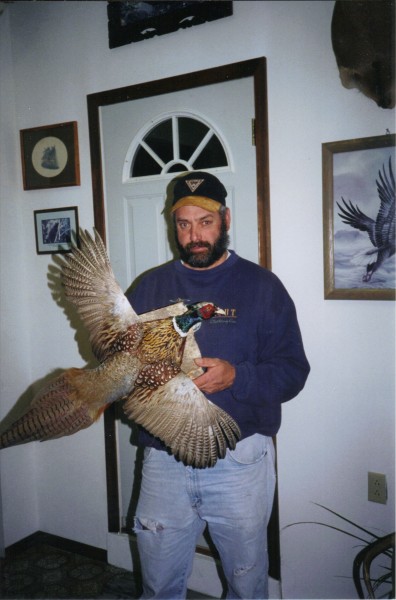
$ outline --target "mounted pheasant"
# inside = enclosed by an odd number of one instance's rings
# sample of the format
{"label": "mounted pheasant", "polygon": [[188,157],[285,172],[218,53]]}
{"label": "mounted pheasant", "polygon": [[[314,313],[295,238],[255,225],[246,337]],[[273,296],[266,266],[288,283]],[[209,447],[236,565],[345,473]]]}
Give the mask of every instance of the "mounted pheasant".
{"label": "mounted pheasant", "polygon": [[206,398],[189,376],[196,368],[193,358],[200,355],[192,334],[204,321],[225,312],[210,302],[201,302],[186,306],[181,303],[141,316],[136,314],[116,281],[103,243],[96,230],[94,240],[88,232],[80,233],[81,249],[74,247],[62,265],[62,278],[66,296],[77,308],[82,319],[89,332],[92,349],[100,364],[96,369],[69,369],[42,389],[33,400],[28,410],[0,436],[0,448],[38,440],[43,441],[72,434],[93,424],[113,401],[122,400],[126,415],[165,443],[174,455],[186,464],[197,467],[213,466],[219,457],[224,457],[227,446],[233,449],[240,436],[239,427],[229,415]]}

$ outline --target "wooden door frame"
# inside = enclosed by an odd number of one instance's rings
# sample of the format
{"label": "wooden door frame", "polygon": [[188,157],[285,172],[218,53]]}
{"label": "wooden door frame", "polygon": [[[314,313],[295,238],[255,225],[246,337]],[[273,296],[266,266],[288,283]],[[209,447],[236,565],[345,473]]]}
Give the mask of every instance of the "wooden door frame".
{"label": "wooden door frame", "polygon": [[[88,116],[92,179],[94,215],[95,226],[106,244],[105,210],[100,124],[100,109],[104,106],[165,94],[253,76],[255,115],[255,124],[254,131],[255,137],[256,161],[259,265],[271,269],[270,208],[267,91],[266,59],[261,57],[190,73],[91,94],[87,96]],[[106,411],[104,416],[108,511],[108,532],[119,532],[120,525],[115,416],[114,405]],[[280,580],[280,557],[278,501],[277,492],[268,530],[270,565],[270,575],[276,579]]]}

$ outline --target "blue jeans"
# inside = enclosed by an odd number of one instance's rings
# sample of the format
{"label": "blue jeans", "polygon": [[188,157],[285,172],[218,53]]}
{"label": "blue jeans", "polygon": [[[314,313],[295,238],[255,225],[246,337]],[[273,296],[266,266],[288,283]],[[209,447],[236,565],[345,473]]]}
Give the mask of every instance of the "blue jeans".
{"label": "blue jeans", "polygon": [[141,564],[143,583],[143,598],[170,599],[185,599],[188,579],[191,573],[197,540],[207,524],[212,539],[219,553],[228,586],[227,599],[268,599],[268,575],[267,526],[272,507],[275,485],[274,448],[271,438],[256,434],[239,442],[234,451],[227,451],[227,455],[212,468],[198,469],[187,467],[167,453],[151,448],[145,450],[142,483],[135,521],[135,529]]}

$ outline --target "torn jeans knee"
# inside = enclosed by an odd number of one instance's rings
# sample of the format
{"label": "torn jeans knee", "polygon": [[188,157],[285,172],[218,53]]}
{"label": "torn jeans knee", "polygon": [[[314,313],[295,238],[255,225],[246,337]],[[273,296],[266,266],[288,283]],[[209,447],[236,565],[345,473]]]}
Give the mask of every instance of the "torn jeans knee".
{"label": "torn jeans knee", "polygon": [[237,578],[238,577],[248,574],[251,570],[255,568],[257,566],[254,564],[250,565],[244,566],[237,568],[235,568],[234,570],[234,574]]}
{"label": "torn jeans knee", "polygon": [[157,533],[164,530],[164,526],[160,523],[152,519],[135,517],[134,522],[134,532],[137,533],[140,531],[152,531],[153,533]]}

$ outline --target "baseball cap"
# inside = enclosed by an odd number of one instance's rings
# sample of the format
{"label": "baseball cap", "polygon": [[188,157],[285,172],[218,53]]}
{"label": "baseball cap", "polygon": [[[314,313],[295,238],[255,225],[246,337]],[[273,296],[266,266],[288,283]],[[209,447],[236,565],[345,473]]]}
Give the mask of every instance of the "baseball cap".
{"label": "baseball cap", "polygon": [[171,209],[171,213],[183,206],[198,206],[212,212],[218,211],[221,206],[226,206],[226,200],[227,192],[224,186],[217,177],[210,173],[202,171],[191,171],[176,179],[173,194],[173,199]]}

